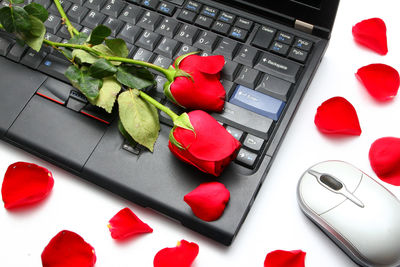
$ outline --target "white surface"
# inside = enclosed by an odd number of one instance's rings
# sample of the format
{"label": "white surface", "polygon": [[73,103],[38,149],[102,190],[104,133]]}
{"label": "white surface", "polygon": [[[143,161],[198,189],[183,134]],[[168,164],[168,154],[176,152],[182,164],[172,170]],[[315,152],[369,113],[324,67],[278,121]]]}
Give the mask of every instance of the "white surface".
{"label": "white surface", "polygon": [[[55,186],[49,198],[37,207],[23,212],[9,212],[0,207],[0,266],[9,267],[41,266],[40,254],[51,238],[61,230],[68,229],[79,234],[97,250],[97,267],[130,266],[151,267],[154,256],[161,248],[175,246],[178,240],[184,239],[198,243],[201,250],[192,267],[209,266],[228,266],[232,267],[255,266],[262,266],[267,252],[278,249],[290,250],[301,249],[306,252],[306,267],[319,267],[356,266],[353,262],[325,235],[301,213],[296,201],[296,185],[301,174],[308,168],[318,162],[331,159],[339,159],[351,163],[373,177],[375,177],[368,160],[368,151],[373,141],[380,137],[400,135],[399,111],[400,105],[399,96],[391,102],[382,104],[374,101],[356,79],[354,75],[358,68],[371,63],[385,63],[399,69],[400,47],[399,27],[400,21],[398,0],[343,0],[340,5],[330,45],[317,73],[297,113],[265,182],[239,234],[231,247],[224,247],[158,214],[130,203],[71,174],[10,145],[0,141],[0,180],[9,165],[17,161],[30,161],[49,168],[53,173],[55,180]],[[334,96],[344,96],[356,107],[363,132],[360,137],[333,138],[320,134],[313,123],[314,116],[317,108],[323,101]],[[354,43],[351,33],[351,26],[360,21],[372,17],[381,17],[387,23],[389,50],[388,55],[382,56],[360,47]],[[113,241],[106,226],[109,219],[118,211],[126,206],[130,207],[140,218],[154,228],[154,232],[120,243]],[[395,195],[400,196],[400,188],[385,184]]]}

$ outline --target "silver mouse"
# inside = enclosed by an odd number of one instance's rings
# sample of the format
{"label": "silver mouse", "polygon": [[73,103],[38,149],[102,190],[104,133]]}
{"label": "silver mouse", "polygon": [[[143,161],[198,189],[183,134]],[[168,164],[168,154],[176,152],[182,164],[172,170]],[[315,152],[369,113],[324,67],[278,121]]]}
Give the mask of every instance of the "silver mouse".
{"label": "silver mouse", "polygon": [[392,193],[360,170],[352,165],[342,161],[325,161],[317,164],[308,169],[299,180],[297,191],[299,204],[303,212],[315,223],[341,248],[357,263],[363,266],[372,266],[387,267],[400,265],[400,202]]}

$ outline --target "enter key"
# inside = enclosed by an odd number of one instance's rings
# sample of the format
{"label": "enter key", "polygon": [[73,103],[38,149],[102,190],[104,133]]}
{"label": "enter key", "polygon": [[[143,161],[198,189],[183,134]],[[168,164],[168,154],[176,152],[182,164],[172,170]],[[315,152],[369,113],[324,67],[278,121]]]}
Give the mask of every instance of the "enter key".
{"label": "enter key", "polygon": [[240,85],[238,85],[229,102],[236,105],[254,112],[263,116],[269,117],[274,120],[278,120],[284,108],[285,104],[283,101],[277,99],[272,97]]}

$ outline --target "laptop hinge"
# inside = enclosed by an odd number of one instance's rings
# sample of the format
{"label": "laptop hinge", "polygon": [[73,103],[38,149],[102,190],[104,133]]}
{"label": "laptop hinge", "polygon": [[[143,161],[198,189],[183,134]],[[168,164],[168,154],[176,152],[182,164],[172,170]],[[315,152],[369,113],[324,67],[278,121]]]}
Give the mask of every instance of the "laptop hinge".
{"label": "laptop hinge", "polygon": [[314,28],[314,25],[307,23],[303,21],[299,20],[296,19],[295,22],[295,28],[304,32],[311,34]]}

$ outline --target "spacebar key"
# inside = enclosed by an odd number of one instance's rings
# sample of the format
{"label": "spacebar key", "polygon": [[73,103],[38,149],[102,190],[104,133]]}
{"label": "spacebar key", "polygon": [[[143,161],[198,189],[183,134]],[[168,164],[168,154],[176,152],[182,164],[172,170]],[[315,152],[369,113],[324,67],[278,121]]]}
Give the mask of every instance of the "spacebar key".
{"label": "spacebar key", "polygon": [[282,58],[269,53],[263,53],[259,60],[254,68],[272,75],[290,82],[295,83],[300,69],[300,65],[285,58]]}
{"label": "spacebar key", "polygon": [[273,127],[273,120],[250,111],[225,101],[225,106],[222,113],[212,113],[211,115],[217,120],[244,131],[264,139],[268,139],[271,131]]}
{"label": "spacebar key", "polygon": [[41,65],[39,66],[38,70],[55,78],[66,82],[69,83],[69,81],[64,74],[67,69],[71,64],[69,61],[50,54],[49,54],[43,61]]}

